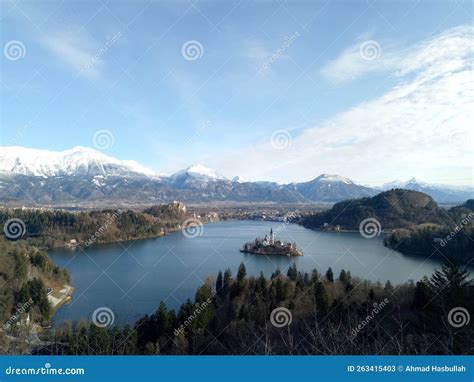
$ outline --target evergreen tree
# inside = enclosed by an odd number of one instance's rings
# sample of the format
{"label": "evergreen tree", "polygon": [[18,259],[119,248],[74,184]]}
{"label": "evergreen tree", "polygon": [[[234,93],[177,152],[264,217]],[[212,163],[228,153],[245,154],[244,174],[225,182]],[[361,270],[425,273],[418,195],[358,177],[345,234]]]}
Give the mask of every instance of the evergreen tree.
{"label": "evergreen tree", "polygon": [[262,271],[260,274],[256,284],[256,288],[255,289],[256,293],[261,295],[264,296],[266,295],[267,281]]}
{"label": "evergreen tree", "polygon": [[287,277],[291,280],[295,282],[298,274],[296,266],[296,263],[293,264],[293,265],[289,267],[287,274]]}
{"label": "evergreen tree", "polygon": [[328,310],[329,302],[328,296],[324,284],[318,281],[315,285],[314,290],[317,309],[318,312],[323,315],[327,314]]}
{"label": "evergreen tree", "polygon": [[344,269],[342,269],[339,276],[339,280],[344,286],[347,285],[348,281],[347,275]]}
{"label": "evergreen tree", "polygon": [[413,307],[419,309],[424,309],[427,303],[430,301],[431,297],[431,291],[429,281],[427,277],[425,276],[424,278],[416,283],[414,298]]}
{"label": "evergreen tree", "polygon": [[387,280],[386,284],[385,285],[384,290],[389,291],[393,291],[393,287],[390,281],[391,280]]}
{"label": "evergreen tree", "polygon": [[431,276],[429,285],[432,292],[441,305],[456,306],[457,302],[463,301],[469,292],[470,287],[472,283],[469,279],[469,273],[453,262],[448,262],[442,265],[441,270],[436,269],[433,275]]}
{"label": "evergreen tree", "polygon": [[232,274],[230,269],[228,267],[224,273],[224,282],[223,280],[224,293],[226,293],[229,291],[233,281],[232,280]]}
{"label": "evergreen tree", "polygon": [[317,270],[316,268],[314,269],[313,270],[311,274],[311,283],[315,284],[315,283],[319,281],[319,275]]}
{"label": "evergreen tree", "polygon": [[215,285],[217,295],[220,297],[223,289],[223,276],[221,271],[219,271],[216,281],[216,287]]}
{"label": "evergreen tree", "polygon": [[241,263],[238,270],[237,276],[237,280],[238,282],[242,282],[245,279],[246,275],[246,268],[243,262],[241,262]]}
{"label": "evergreen tree", "polygon": [[280,277],[276,279],[275,286],[276,298],[276,302],[278,303],[285,300],[287,296],[288,292],[288,284]]}
{"label": "evergreen tree", "polygon": [[330,283],[334,282],[334,277],[333,272],[331,268],[332,267],[329,267],[326,273],[326,278]]}
{"label": "evergreen tree", "polygon": [[273,274],[272,272],[271,279],[273,279],[281,275],[281,271],[279,267],[278,266],[276,270]]}

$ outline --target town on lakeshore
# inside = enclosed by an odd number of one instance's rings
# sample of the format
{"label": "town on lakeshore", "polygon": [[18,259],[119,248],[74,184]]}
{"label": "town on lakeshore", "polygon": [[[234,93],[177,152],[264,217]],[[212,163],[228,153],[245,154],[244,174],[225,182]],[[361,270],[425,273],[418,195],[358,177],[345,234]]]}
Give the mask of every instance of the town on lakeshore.
{"label": "town on lakeshore", "polygon": [[275,235],[272,228],[269,235],[266,235],[262,238],[257,238],[252,242],[245,243],[240,252],[246,253],[266,255],[285,255],[289,257],[292,256],[301,256],[303,255],[302,251],[297,248],[295,243],[289,243],[279,240],[275,240]]}

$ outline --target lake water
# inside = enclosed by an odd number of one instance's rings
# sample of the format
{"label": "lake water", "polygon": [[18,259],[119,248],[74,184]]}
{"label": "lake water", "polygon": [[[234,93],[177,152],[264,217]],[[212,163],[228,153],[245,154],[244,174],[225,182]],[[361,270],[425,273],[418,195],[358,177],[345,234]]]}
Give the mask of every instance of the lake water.
{"label": "lake water", "polygon": [[[257,275],[262,271],[268,277],[279,267],[284,274],[295,261],[298,269],[310,272],[315,268],[322,274],[331,266],[336,278],[342,268],[351,271],[352,275],[385,283],[389,278],[394,285],[411,279],[418,280],[424,275],[430,275],[435,267],[440,267],[437,261],[406,256],[384,247],[382,237],[366,239],[355,233],[328,233],[312,231],[297,225],[260,221],[234,221],[205,224],[201,237],[187,238],[180,231],[160,238],[100,245],[83,249],[68,250],[64,249],[51,251],[50,255],[57,265],[69,269],[75,290],[72,302],[60,308],[54,318],[55,324],[68,320],[90,320],[95,309],[106,306],[114,311],[116,323],[132,323],[142,316],[153,312],[162,299],[168,307],[177,308],[189,297],[193,299],[197,288],[209,277],[215,278],[219,270],[224,271],[229,266],[234,276],[240,263],[245,262],[248,275]],[[296,243],[304,253],[303,257],[289,258],[285,256],[267,256],[244,254],[239,251],[244,243],[267,234],[272,226],[279,238]]]}

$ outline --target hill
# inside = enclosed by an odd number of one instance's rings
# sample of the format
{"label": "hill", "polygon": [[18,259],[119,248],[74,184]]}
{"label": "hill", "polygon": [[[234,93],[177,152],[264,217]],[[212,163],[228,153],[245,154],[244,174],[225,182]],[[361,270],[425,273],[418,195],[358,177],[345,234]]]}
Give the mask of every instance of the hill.
{"label": "hill", "polygon": [[405,228],[423,223],[444,224],[448,218],[447,212],[439,207],[430,196],[419,192],[399,189],[394,189],[389,191],[383,192],[375,196],[343,201],[336,204],[329,210],[306,217],[301,220],[301,224],[307,228],[318,229],[330,229],[337,226],[344,230],[358,230],[362,221],[369,218],[377,220],[383,229]]}
{"label": "hill", "polygon": [[163,235],[170,231],[178,230],[186,217],[186,209],[182,203],[173,203],[168,205],[154,206],[142,211],[138,211],[114,209],[107,209],[98,211],[76,212],[71,212],[60,210],[21,209],[10,209],[0,210],[0,224],[5,225],[9,219],[19,219],[24,225],[24,233],[21,238],[28,243],[47,248],[60,247],[73,244],[90,246],[97,243],[129,240]]}
{"label": "hill", "polygon": [[52,294],[62,288],[64,284],[69,282],[69,275],[67,271],[56,266],[49,257],[47,253],[22,242],[13,242],[7,241],[0,237],[0,290],[0,321],[2,325],[0,331],[5,330],[15,334],[16,323],[25,320],[28,313],[31,323],[38,322],[45,323],[49,321],[53,308],[48,301],[48,287]]}
{"label": "hill", "polygon": [[474,200],[471,199],[459,206],[454,207],[448,210],[446,223],[442,226],[425,224],[411,227],[404,229],[397,229],[389,236],[385,238],[385,244],[390,247],[406,254],[421,255],[425,257],[441,257],[445,259],[449,258],[464,263],[472,263],[474,252],[474,242],[472,238],[474,237]]}

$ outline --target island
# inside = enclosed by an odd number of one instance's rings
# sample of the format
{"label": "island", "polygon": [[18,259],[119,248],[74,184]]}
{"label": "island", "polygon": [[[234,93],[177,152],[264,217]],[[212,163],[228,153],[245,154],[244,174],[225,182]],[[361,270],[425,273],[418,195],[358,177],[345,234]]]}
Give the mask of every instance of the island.
{"label": "island", "polygon": [[270,230],[270,236],[266,235],[262,238],[257,238],[252,242],[246,243],[240,251],[244,253],[248,253],[262,255],[285,255],[289,257],[292,256],[301,256],[303,255],[302,251],[297,248],[295,243],[289,243],[279,240],[275,240],[273,229]]}

